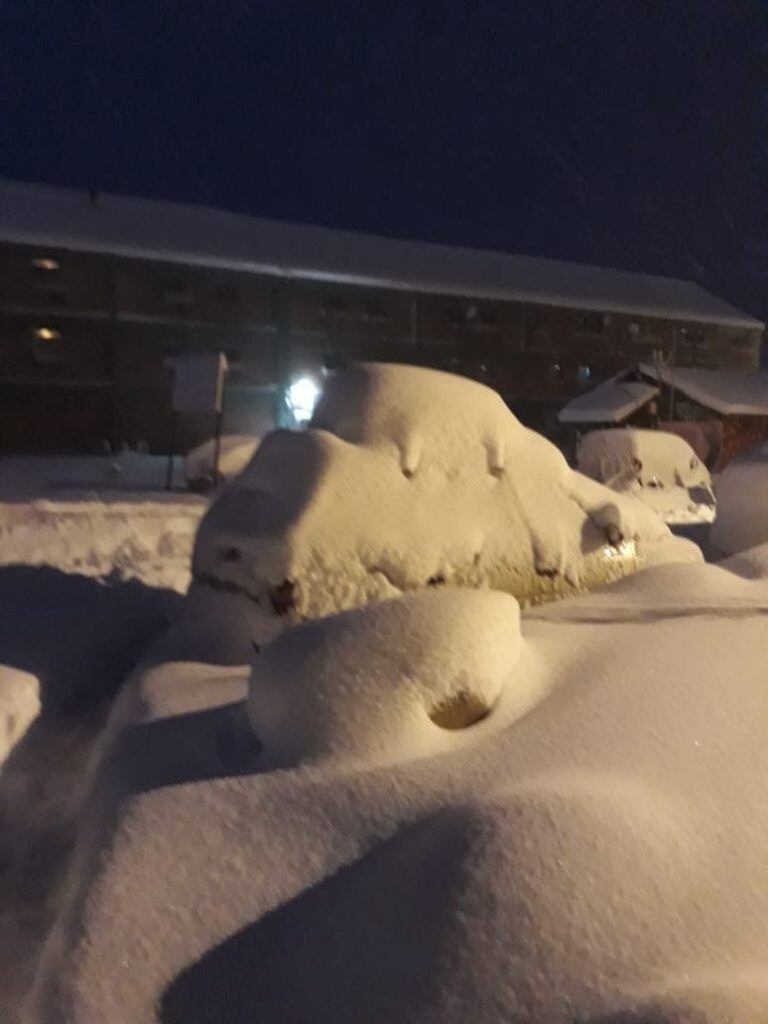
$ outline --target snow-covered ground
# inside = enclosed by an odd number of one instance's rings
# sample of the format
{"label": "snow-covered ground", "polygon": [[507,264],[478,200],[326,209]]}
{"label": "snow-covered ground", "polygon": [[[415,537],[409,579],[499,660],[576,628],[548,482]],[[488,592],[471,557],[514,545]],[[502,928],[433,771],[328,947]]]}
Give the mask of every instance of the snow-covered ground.
{"label": "snow-covered ground", "polygon": [[25,991],[29,988],[41,944],[58,912],[76,823],[89,787],[94,747],[115,693],[152,638],[165,628],[189,579],[190,556],[197,524],[208,503],[195,495],[164,493],[166,461],[130,453],[114,458],[0,458],[0,763],[0,862],[0,1021],[11,1024],[18,1018]]}
{"label": "snow-covered ground", "polygon": [[108,457],[52,458],[0,458],[0,566],[18,564],[52,566],[64,572],[96,577],[136,578],[149,585],[185,591],[189,582],[190,556],[198,523],[208,504],[199,495],[163,491],[166,460],[130,453],[114,459]]}
{"label": "snow-covered ground", "polygon": [[[0,944],[0,1019],[29,1024],[391,1023],[421,1024],[755,1023],[768,1018],[768,892],[764,656],[768,590],[768,546],[711,566],[639,502],[572,472],[549,444],[527,431],[481,386],[426,370],[348,370],[328,389],[309,432],[268,438],[244,475],[227,487],[202,523],[194,557],[197,580],[186,598],[159,586],[180,583],[176,548],[147,543],[154,557],[116,566],[104,540],[97,543],[104,574],[72,572],[76,530],[63,507],[61,535],[42,566],[35,534],[16,533],[16,560],[38,563],[0,567],[0,661],[39,682],[43,710],[0,770],[0,893],[7,942]],[[155,516],[167,522],[178,510],[157,500]]]}

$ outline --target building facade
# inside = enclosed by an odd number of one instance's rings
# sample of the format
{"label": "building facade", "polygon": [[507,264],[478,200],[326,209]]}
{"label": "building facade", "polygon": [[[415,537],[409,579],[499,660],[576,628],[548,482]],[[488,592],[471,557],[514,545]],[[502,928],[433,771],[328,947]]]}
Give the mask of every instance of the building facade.
{"label": "building facade", "polygon": [[92,451],[123,444],[145,444],[153,451],[183,450],[211,435],[212,423],[204,416],[175,421],[170,402],[169,357],[208,351],[226,352],[231,368],[226,390],[225,431],[260,432],[282,419],[286,386],[298,375],[315,375],[348,360],[380,360],[428,365],[473,377],[497,389],[523,422],[551,434],[556,429],[558,409],[573,396],[631,364],[660,357],[680,365],[751,369],[759,364],[763,324],[689,283],[556,262],[388,240],[271,222],[192,207],[7,183],[0,185],[0,450],[5,452]]}

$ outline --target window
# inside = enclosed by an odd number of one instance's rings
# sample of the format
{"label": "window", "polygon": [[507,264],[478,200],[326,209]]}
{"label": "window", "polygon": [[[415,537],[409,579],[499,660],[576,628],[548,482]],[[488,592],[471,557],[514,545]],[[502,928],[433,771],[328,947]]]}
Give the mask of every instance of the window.
{"label": "window", "polygon": [[60,278],[58,272],[60,268],[59,261],[53,258],[40,256],[32,260],[34,287],[39,296],[42,303],[49,306],[60,306],[66,304],[67,298],[66,287]]}
{"label": "window", "polygon": [[480,304],[472,302],[463,305],[455,304],[448,309],[448,320],[455,328],[468,327],[481,332],[498,330],[498,314],[496,309],[488,304]]}
{"label": "window", "polygon": [[349,315],[349,309],[346,302],[340,296],[335,294],[331,294],[323,298],[321,309],[322,315],[326,318],[343,317]]}
{"label": "window", "polygon": [[605,326],[605,318],[602,313],[587,311],[581,311],[574,313],[573,318],[575,327],[578,333],[598,334],[602,334]]}
{"label": "window", "polygon": [[43,275],[49,274],[60,269],[60,265],[58,261],[51,257],[39,257],[32,260],[32,264],[35,270],[36,271]]}
{"label": "window", "polygon": [[391,318],[381,302],[377,300],[370,300],[365,303],[365,311],[364,316],[367,321],[373,323],[384,323],[390,321]]}
{"label": "window", "polygon": [[498,310],[488,305],[484,305],[479,308],[474,324],[477,330],[484,332],[492,332],[499,330],[498,315]]}
{"label": "window", "polygon": [[550,365],[549,370],[549,376],[551,380],[562,380],[564,377],[562,366],[556,362]]}
{"label": "window", "polygon": [[193,301],[193,296],[188,281],[182,273],[169,273],[163,275],[159,281],[162,300],[170,307],[180,308],[190,305]]}
{"label": "window", "polygon": [[577,380],[581,383],[585,383],[589,381],[591,377],[591,368],[586,365],[579,365],[577,371]]}
{"label": "window", "polygon": [[738,351],[750,351],[754,346],[753,338],[747,334],[741,334],[731,340],[731,346]]}
{"label": "window", "polygon": [[32,356],[35,362],[41,364],[50,364],[60,362],[62,357],[62,335],[58,329],[48,326],[35,327],[32,333]]}
{"label": "window", "polygon": [[233,306],[238,304],[239,300],[239,292],[236,284],[227,283],[220,284],[215,288],[214,295],[215,300],[219,305]]}

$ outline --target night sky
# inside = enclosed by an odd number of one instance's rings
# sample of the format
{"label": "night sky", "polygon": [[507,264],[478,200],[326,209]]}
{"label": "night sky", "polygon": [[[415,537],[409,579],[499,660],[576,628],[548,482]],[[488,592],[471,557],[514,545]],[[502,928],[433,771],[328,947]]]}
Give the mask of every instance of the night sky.
{"label": "night sky", "polygon": [[753,312],[768,314],[765,267],[765,200],[762,192],[760,87],[766,36],[761,0],[446,0],[442,3],[314,0],[221,0],[201,2],[3,0],[0,10],[0,176],[204,203],[267,216],[693,277]]}

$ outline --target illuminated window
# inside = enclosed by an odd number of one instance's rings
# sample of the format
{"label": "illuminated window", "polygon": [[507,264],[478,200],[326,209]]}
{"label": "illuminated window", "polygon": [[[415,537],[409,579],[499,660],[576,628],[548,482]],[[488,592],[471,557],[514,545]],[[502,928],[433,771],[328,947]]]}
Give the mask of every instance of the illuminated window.
{"label": "illuminated window", "polygon": [[62,353],[62,336],[59,330],[49,326],[40,326],[33,329],[32,336],[32,356],[36,363],[44,364],[57,363],[61,361]]}
{"label": "illuminated window", "polygon": [[61,267],[58,261],[49,257],[40,257],[32,260],[32,264],[35,269],[44,273],[56,271]]}
{"label": "illuminated window", "polygon": [[47,342],[56,342],[61,340],[61,332],[49,326],[35,328],[34,335],[37,340]]}

